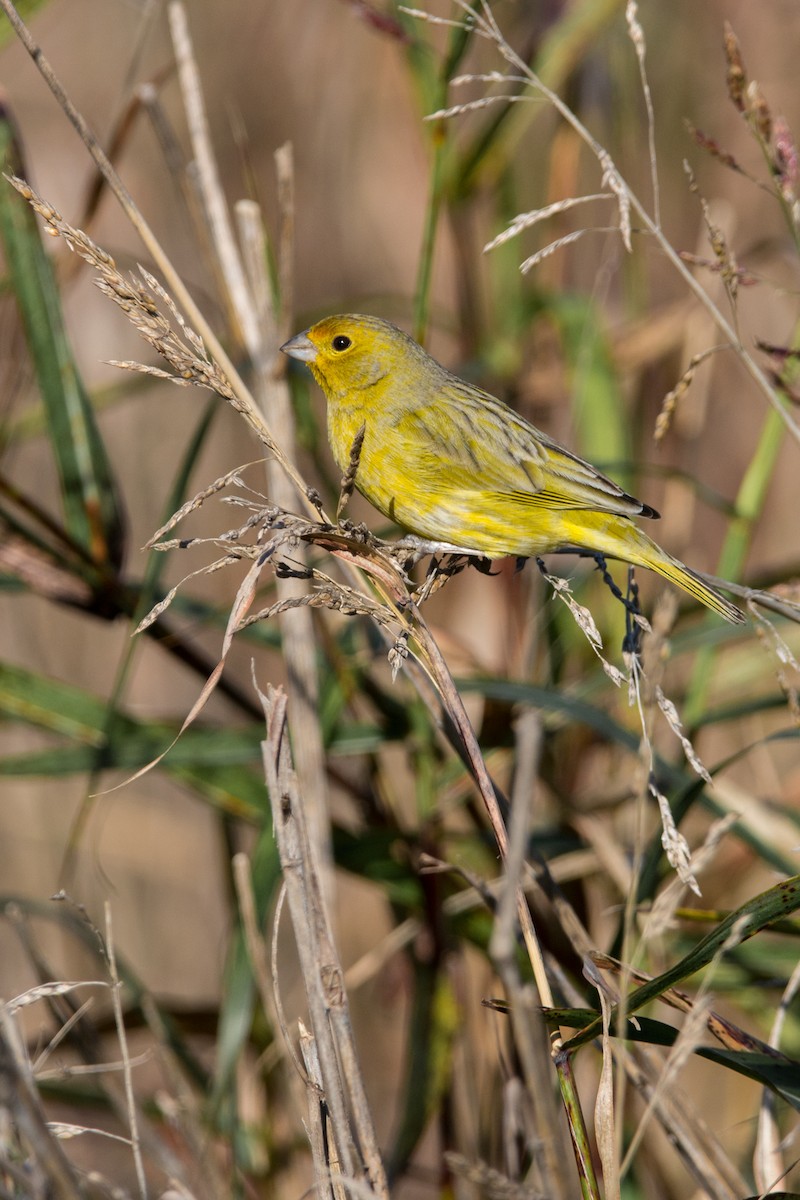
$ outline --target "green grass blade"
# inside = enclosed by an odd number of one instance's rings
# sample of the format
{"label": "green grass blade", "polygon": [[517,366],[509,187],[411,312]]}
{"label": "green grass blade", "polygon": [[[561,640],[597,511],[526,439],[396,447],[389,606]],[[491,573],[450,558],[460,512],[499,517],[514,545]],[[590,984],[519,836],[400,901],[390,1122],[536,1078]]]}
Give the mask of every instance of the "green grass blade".
{"label": "green grass blade", "polygon": [[[756,448],[740,486],[735,505],[735,517],[728,530],[718,564],[717,571],[721,578],[737,579],[741,576],[756,524],[772,480],[778,455],[784,440],[785,425],[777,411],[771,409],[766,416]],[[684,722],[691,728],[703,718],[712,674],[713,648],[709,646],[701,649],[696,658],[684,710]]]}
{"label": "green grass blade", "polygon": [[567,361],[572,364],[572,404],[579,451],[601,466],[616,462],[628,464],[624,472],[616,471],[615,476],[623,486],[634,487],[629,465],[632,459],[631,422],[625,410],[609,341],[601,322],[601,315],[596,306],[578,296],[568,295],[550,298],[550,309],[562,332]]}
{"label": "green grass blade", "polygon": [[[782,1097],[795,1109],[800,1109],[800,1062],[771,1049],[766,1045],[763,1050],[734,1050],[719,1046],[697,1045],[693,1052],[698,1056],[754,1080]],[[627,1021],[622,1031],[612,1022],[610,1031],[612,1037],[623,1037],[627,1041],[666,1047],[674,1046],[679,1038],[679,1030],[668,1023],[644,1016]],[[597,1023],[597,1013],[590,1009],[559,1009],[548,1009],[544,1014],[549,1026],[584,1029]]]}
{"label": "green grass blade", "polygon": [[440,963],[415,961],[414,998],[409,1030],[409,1048],[403,1105],[398,1132],[388,1159],[389,1178],[396,1178],[403,1173],[431,1118],[437,1110],[450,1083],[453,1045],[460,1021],[451,985]]}
{"label": "green grass blade", "polygon": [[[733,912],[676,964],[660,975],[632,990],[626,998],[625,1007],[627,1013],[634,1013],[648,1003],[659,998],[663,992],[676,986],[709,964],[731,944],[737,945],[792,913],[800,909],[800,874],[780,882],[761,893]],[[590,1027],[567,1044],[571,1050],[600,1034],[600,1023],[597,1019]]]}
{"label": "green grass blade", "polygon": [[[116,769],[131,773],[152,761],[176,735],[179,727],[157,722],[138,722],[120,712],[109,723],[107,701],[86,691],[18,667],[0,663],[0,716],[18,721],[68,740],[67,746],[49,747],[0,760],[0,777],[42,776],[63,777],[77,771]],[[261,821],[266,803],[260,760],[261,729],[257,725],[244,729],[189,728],[158,767],[180,780],[215,807],[228,814],[252,821]]]}
{"label": "green grass blade", "polygon": [[[97,426],[89,398],[78,373],[66,333],[59,294],[51,261],[44,248],[37,220],[28,202],[4,179],[0,183],[0,239],[47,418],[48,432],[56,463],[67,530],[71,538],[84,548],[93,562],[120,565],[123,554],[123,520],[110,463]],[[0,115],[0,155],[5,173],[18,170],[20,157],[12,125],[6,112]]]}
{"label": "green grass blade", "polygon": [[[448,129],[444,120],[438,120],[432,127],[433,160],[430,177],[429,196],[424,225],[414,303],[413,333],[416,340],[424,343],[428,320],[436,238],[445,190],[445,173],[449,147]],[[424,78],[423,94],[430,95],[432,109],[437,110],[447,103],[449,85],[468,49],[473,32],[466,22],[452,28],[446,54],[440,66],[438,76],[432,82],[423,66],[429,63],[425,56],[420,57],[411,50],[408,60]]]}

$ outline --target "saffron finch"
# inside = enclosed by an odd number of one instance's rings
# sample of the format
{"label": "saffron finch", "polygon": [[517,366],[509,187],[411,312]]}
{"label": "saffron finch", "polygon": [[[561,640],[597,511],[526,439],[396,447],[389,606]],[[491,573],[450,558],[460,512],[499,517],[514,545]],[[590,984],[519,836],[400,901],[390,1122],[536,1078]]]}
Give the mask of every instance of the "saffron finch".
{"label": "saffron finch", "polygon": [[743,613],[687,567],[660,548],[631,519],[637,517],[658,518],[656,510],[634,498],[586,462],[551,440],[501,401],[446,370],[405,333],[385,320],[364,315],[336,315],[324,319],[282,345],[284,353],[307,364],[327,399],[328,436],[336,463],[344,471],[348,466],[354,441],[363,424],[364,432],[354,485],[379,511],[422,540],[422,549],[455,551],[493,558],[534,556],[572,547],[612,557],[656,571],[729,621],[742,622]]}

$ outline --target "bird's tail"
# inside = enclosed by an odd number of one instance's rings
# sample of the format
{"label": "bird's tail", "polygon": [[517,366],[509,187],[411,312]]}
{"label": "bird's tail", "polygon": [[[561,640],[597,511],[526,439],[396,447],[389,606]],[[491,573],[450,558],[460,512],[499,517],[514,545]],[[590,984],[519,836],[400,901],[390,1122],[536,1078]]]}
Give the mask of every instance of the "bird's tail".
{"label": "bird's tail", "polygon": [[684,590],[696,599],[731,623],[739,624],[745,622],[745,615],[739,608],[725,597],[715,588],[708,584],[695,572],[657,547],[660,555],[651,559],[644,564]]}
{"label": "bird's tail", "polygon": [[665,552],[636,525],[624,518],[613,517],[605,520],[600,519],[590,538],[586,538],[586,548],[653,570],[688,593],[701,603],[732,623],[742,623],[746,619],[742,611],[696,573],[682,563]]}

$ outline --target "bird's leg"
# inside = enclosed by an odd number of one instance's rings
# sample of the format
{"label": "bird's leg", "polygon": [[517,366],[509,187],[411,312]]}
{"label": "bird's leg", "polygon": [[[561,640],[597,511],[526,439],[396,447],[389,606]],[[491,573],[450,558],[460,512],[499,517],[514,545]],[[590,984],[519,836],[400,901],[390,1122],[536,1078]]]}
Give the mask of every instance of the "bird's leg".
{"label": "bird's leg", "polygon": [[[493,571],[491,567],[492,560],[484,556],[479,557],[472,557],[457,568],[460,570],[467,566],[471,566],[480,573],[489,576],[496,576],[500,574],[500,571]],[[523,564],[527,559],[517,559],[517,570],[521,569],[519,564]]]}
{"label": "bird's leg", "polygon": [[434,554],[426,571],[426,578],[414,595],[414,600],[417,605],[421,605],[450,578],[464,569],[470,563],[470,559],[466,556],[455,554],[447,554],[441,560]]}
{"label": "bird's leg", "polygon": [[634,568],[631,564],[628,568],[628,592],[625,603],[626,613],[626,632],[622,646],[623,653],[639,658],[641,652],[643,628],[640,618],[642,614],[639,602],[639,593],[638,584],[635,578]]}
{"label": "bird's leg", "polygon": [[627,594],[623,594],[608,570],[605,558],[602,554],[594,553],[592,555],[602,575],[604,581],[616,598],[623,604],[625,611],[626,630],[622,644],[623,654],[639,658],[643,630],[642,615],[639,599],[639,590],[632,564],[628,566],[627,587]]}
{"label": "bird's leg", "polygon": [[340,481],[340,494],[337,506],[337,523],[339,522],[349,499],[353,492],[365,434],[366,426],[363,422],[356,434],[351,447],[348,465]]}
{"label": "bird's leg", "polygon": [[[585,551],[584,554],[594,560],[597,568],[600,572],[604,582],[612,593],[623,605],[626,611],[626,620],[629,627],[638,625],[636,618],[642,616],[638,598],[638,589],[633,576],[633,567],[629,567],[628,582],[628,595],[624,594],[614,580],[608,569],[606,560],[604,555],[598,552]],[[628,636],[626,632],[626,642]]]}
{"label": "bird's leg", "polygon": [[419,606],[427,600],[434,590],[439,586],[439,580],[442,568],[438,559],[436,556],[432,556],[429,564],[426,570],[425,578],[421,585],[414,591],[413,598],[416,605]]}

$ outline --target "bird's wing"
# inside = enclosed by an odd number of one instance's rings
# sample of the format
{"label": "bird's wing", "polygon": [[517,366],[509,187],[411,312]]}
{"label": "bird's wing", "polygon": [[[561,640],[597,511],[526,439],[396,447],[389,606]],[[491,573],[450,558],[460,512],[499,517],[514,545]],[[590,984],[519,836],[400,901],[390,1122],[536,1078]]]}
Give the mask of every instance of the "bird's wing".
{"label": "bird's wing", "polygon": [[587,462],[540,434],[541,445],[546,457],[544,472],[547,478],[545,489],[551,504],[566,508],[590,508],[619,515],[639,515],[656,518],[660,515],[655,509],[627,493],[617,484]]}
{"label": "bird's wing", "polygon": [[551,440],[497,399],[452,376],[442,384],[435,403],[404,410],[395,426],[402,442],[415,450],[424,445],[428,449],[417,464],[419,482],[429,481],[438,490],[448,488],[501,494],[524,506],[566,509],[585,509],[629,516],[657,516],[657,512],[633,497],[585,461]]}

